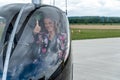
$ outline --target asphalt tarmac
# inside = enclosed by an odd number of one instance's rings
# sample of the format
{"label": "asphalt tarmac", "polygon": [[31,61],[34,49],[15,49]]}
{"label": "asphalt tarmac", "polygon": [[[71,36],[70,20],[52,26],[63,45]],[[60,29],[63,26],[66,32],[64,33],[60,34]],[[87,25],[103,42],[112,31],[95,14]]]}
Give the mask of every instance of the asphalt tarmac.
{"label": "asphalt tarmac", "polygon": [[72,47],[73,63],[73,80],[120,80],[120,38],[109,38],[105,39],[97,39],[81,40],[73,40],[72,43]]}

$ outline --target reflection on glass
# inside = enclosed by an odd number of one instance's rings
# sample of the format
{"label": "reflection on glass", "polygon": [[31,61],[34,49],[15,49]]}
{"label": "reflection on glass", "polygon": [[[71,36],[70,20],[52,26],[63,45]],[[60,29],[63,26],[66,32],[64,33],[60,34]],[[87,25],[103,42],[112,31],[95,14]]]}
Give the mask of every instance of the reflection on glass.
{"label": "reflection on glass", "polygon": [[1,41],[2,34],[4,30],[6,23],[5,19],[2,17],[0,17],[0,39]]}
{"label": "reflection on glass", "polygon": [[[34,58],[32,62],[24,66],[24,68],[21,72],[20,77],[20,79],[27,79],[31,77],[34,79],[35,77],[35,79],[39,77],[40,78],[45,77],[47,79],[52,75],[61,64],[64,60],[66,54],[67,46],[67,32],[65,28],[67,27],[59,24],[63,24],[63,23],[58,21],[60,20],[53,17],[49,17],[52,15],[40,15],[40,13],[38,14],[33,14],[37,17],[32,17],[31,21],[27,22],[33,24],[34,24],[32,30],[32,35],[31,35],[33,39],[32,40],[32,44],[31,42],[32,46],[31,51],[33,55],[30,56],[34,56]],[[29,25],[28,29],[30,27]],[[64,32],[63,30],[64,27]],[[55,17],[57,17],[56,15]],[[61,21],[63,21],[62,19]]]}

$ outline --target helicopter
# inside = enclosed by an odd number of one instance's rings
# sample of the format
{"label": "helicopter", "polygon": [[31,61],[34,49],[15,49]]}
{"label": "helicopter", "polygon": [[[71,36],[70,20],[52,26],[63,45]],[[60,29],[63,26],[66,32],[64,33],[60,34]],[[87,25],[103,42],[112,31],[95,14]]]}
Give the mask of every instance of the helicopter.
{"label": "helicopter", "polygon": [[32,0],[32,3],[24,4],[26,3],[18,3],[10,4],[0,7],[0,58],[0,64],[1,62],[0,69],[0,80],[73,80],[73,66],[72,62],[71,45],[70,33],[69,22],[66,16],[66,13],[64,12],[60,9],[54,6],[50,5],[46,5],[41,3],[41,0]]}

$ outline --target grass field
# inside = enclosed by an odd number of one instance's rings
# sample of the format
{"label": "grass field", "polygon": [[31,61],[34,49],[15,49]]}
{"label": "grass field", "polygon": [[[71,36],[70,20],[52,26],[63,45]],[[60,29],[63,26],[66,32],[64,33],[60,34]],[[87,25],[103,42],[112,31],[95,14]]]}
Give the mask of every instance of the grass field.
{"label": "grass field", "polygon": [[107,38],[120,37],[120,25],[70,25],[71,29],[71,34],[72,40],[89,39],[104,38]]}

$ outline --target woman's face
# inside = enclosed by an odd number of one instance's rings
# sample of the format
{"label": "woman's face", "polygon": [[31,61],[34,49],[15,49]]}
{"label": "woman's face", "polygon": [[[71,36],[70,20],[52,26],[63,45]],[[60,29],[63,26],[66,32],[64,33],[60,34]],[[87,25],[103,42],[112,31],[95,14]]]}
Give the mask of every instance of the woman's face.
{"label": "woman's face", "polygon": [[45,28],[46,28],[48,32],[55,31],[54,26],[54,22],[49,18],[45,18],[44,20]]}

